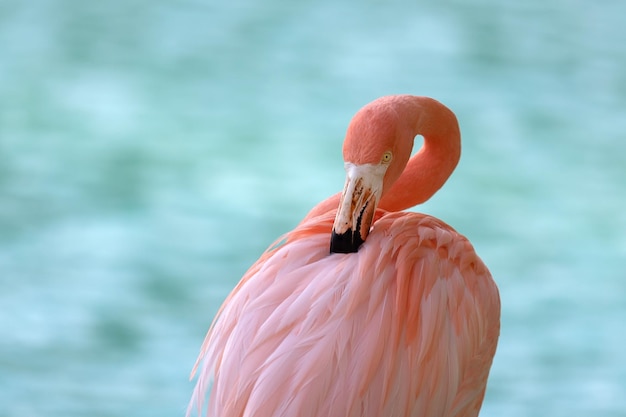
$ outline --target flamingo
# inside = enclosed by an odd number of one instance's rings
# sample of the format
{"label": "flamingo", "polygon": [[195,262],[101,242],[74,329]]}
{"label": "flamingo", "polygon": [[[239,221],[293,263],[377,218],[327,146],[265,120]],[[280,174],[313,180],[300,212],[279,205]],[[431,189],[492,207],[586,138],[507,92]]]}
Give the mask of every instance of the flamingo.
{"label": "flamingo", "polygon": [[[199,375],[188,409],[189,415],[195,406],[202,415],[208,390],[208,416],[231,417],[266,416],[332,417],[478,416],[500,331],[500,300],[496,283],[468,240],[442,221],[427,215],[402,211],[428,200],[448,179],[460,159],[460,132],[455,114],[433,98],[406,95],[380,97],[357,112],[348,127],[343,147],[346,175],[344,190],[315,206],[296,228],[278,240],[254,263],[222,305],[207,334],[192,373]],[[411,158],[415,136],[423,135],[423,147]]]}

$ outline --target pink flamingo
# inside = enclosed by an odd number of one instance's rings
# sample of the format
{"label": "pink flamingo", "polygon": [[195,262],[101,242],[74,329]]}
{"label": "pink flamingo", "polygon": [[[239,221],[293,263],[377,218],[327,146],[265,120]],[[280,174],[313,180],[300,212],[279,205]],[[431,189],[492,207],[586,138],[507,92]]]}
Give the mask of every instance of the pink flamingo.
{"label": "pink flamingo", "polygon": [[[455,115],[442,104],[430,98],[404,95],[380,98],[362,108],[349,124],[343,148],[347,177],[344,190],[317,205],[296,228],[272,245],[248,271],[223,304],[206,337],[192,375],[200,371],[188,413],[196,406],[202,413],[206,392],[212,383],[207,415],[223,417],[272,416],[324,417],[475,416],[479,413],[498,339],[500,323],[500,302],[497,287],[468,240],[442,221],[426,215],[401,211],[426,201],[445,183],[460,158],[460,133]],[[409,157],[417,134],[424,136],[424,145],[414,157]]]}

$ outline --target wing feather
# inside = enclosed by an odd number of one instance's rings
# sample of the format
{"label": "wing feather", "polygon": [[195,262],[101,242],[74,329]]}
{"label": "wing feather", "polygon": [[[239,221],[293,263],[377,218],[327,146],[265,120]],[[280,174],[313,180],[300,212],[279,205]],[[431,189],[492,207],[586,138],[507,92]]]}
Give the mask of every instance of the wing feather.
{"label": "wing feather", "polygon": [[220,310],[203,345],[198,364],[199,376],[192,402],[202,411],[204,394],[213,381],[207,414],[222,417],[261,416],[340,417],[476,416],[480,408],[498,337],[500,308],[498,291],[488,271],[467,240],[445,224],[431,217],[412,213],[386,213],[379,220],[357,254],[328,254],[328,238],[333,215],[306,221],[283,239],[285,243],[269,250],[247,273]]}

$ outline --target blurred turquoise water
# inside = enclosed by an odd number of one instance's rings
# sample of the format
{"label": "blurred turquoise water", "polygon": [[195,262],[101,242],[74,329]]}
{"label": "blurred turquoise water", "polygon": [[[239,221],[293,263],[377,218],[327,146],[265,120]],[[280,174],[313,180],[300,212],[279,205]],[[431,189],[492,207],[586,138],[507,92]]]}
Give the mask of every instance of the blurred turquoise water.
{"label": "blurred turquoise water", "polygon": [[398,92],[432,96],[449,105],[459,116],[464,140],[462,161],[452,178],[434,198],[416,209],[439,217],[469,237],[497,280],[502,296],[502,333],[482,416],[626,416],[626,273],[626,165],[626,46],[626,2],[547,2],[533,0],[522,3],[445,1],[440,3],[319,1],[281,2],[120,1],[10,1],[0,3],[0,416],[166,416],[183,414],[193,385],[186,380],[213,314],[246,269],[275,238],[294,226],[314,204],[343,187],[341,143],[348,121],[357,109],[377,97]]}

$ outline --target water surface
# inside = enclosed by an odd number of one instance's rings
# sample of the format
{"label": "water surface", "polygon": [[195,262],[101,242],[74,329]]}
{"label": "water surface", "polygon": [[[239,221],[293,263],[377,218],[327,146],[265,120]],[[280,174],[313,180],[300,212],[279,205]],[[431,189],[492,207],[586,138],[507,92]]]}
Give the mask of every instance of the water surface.
{"label": "water surface", "polygon": [[358,108],[377,97],[398,92],[433,96],[448,105],[459,117],[464,139],[462,162],[448,183],[430,202],[415,209],[439,217],[469,237],[499,283],[502,299],[502,334],[481,416],[621,416],[626,414],[625,300],[626,222],[626,141],[626,52],[623,2],[546,2],[534,0],[521,3],[445,1],[433,6],[424,2],[272,1],[217,2],[8,0],[0,8],[0,416],[167,416],[182,415],[193,386],[186,379],[215,310],[246,269],[275,238],[294,226],[314,204],[343,187],[341,143],[348,121]]}

